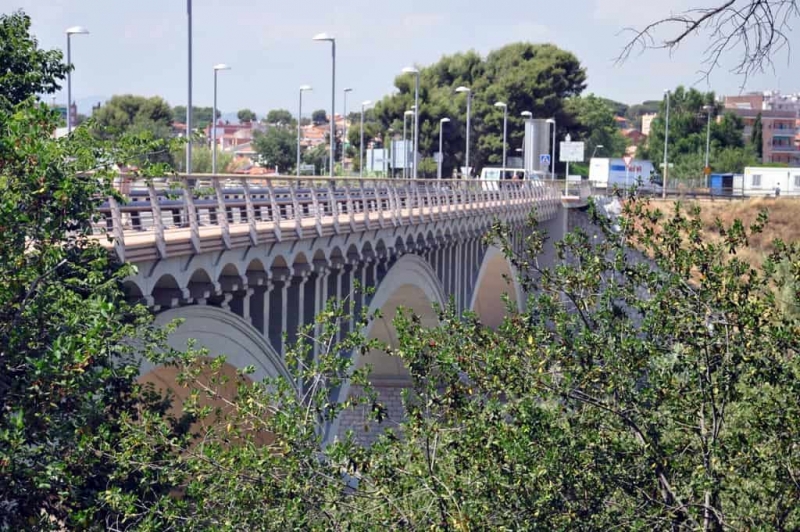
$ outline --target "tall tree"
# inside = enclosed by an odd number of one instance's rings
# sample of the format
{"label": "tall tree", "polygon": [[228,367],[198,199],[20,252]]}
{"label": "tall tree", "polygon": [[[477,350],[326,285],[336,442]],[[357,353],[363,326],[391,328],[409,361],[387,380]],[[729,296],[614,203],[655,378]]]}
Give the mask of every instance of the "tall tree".
{"label": "tall tree", "polygon": [[[203,129],[213,122],[212,117],[213,111],[213,107],[197,107],[193,106],[192,122],[194,127],[198,129]],[[177,122],[184,123],[186,120],[186,106],[182,105],[178,105],[173,108],[173,114],[172,118],[173,122]],[[218,109],[216,115],[217,120],[222,115]]]}
{"label": "tall tree", "polygon": [[[449,174],[454,166],[464,166],[466,98],[455,93],[455,89],[462,84],[473,89],[470,166],[478,168],[488,164],[499,164],[502,159],[502,141],[503,113],[493,106],[496,101],[508,102],[508,126],[509,154],[521,145],[524,134],[522,111],[530,111],[538,118],[556,117],[560,129],[567,130],[573,122],[564,109],[565,99],[578,94],[584,89],[586,74],[575,56],[552,45],[537,45],[526,43],[515,43],[492,52],[485,58],[474,52],[445,56],[437,63],[421,69],[420,90],[420,125],[419,144],[421,156],[431,156],[438,148],[439,119],[446,116],[451,119],[444,141],[444,173]],[[376,105],[375,110],[384,130],[391,127],[396,131],[403,131],[403,113],[414,105],[414,75],[401,75],[394,81],[399,93],[385,98]]]}
{"label": "tall tree", "polygon": [[157,138],[166,138],[171,136],[171,128],[173,112],[168,103],[160,97],[154,97],[148,98],[129,94],[127,95],[115,95],[95,112],[93,116],[95,120],[95,132],[103,138],[112,138],[130,132],[148,132]]}
{"label": "tall tree", "polygon": [[618,128],[614,119],[615,115],[613,110],[607,101],[592,94],[571,98],[567,101],[566,110],[574,116],[577,135],[575,139],[585,141],[586,158],[591,157],[597,146],[604,146],[600,153],[605,157],[620,157],[624,155],[627,145],[627,141]]}
{"label": "tall tree", "polygon": [[763,160],[763,127],[762,114],[759,112],[754,122],[750,141],[752,146],[755,151],[759,161]]}
{"label": "tall tree", "polygon": [[60,50],[43,50],[39,48],[36,38],[30,34],[31,18],[21,10],[13,13],[0,15],[0,112],[10,112],[15,105],[30,97],[34,97],[39,94],[53,94],[61,88],[61,83],[71,66],[62,63],[63,56]]}
{"label": "tall tree", "polygon": [[249,109],[245,108],[238,111],[237,113],[237,117],[240,123],[249,123],[255,121],[257,118],[256,113]]}
{"label": "tall tree", "polygon": [[311,121],[316,125],[320,125],[328,123],[327,112],[323,109],[318,109],[313,111]]}
{"label": "tall tree", "polygon": [[285,128],[277,128],[273,127],[268,129],[264,133],[255,131],[253,141],[253,148],[258,154],[261,164],[272,169],[277,167],[281,173],[288,173],[296,164],[296,134]]}
{"label": "tall tree", "polygon": [[267,124],[275,125],[279,124],[288,125],[294,123],[294,118],[291,112],[285,109],[275,109],[269,111],[265,119]]}

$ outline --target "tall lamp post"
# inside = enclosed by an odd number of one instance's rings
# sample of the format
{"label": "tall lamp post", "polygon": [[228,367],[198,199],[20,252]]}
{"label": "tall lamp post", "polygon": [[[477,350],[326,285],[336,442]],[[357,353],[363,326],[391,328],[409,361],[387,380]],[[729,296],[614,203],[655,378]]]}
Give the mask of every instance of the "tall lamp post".
{"label": "tall lamp post", "polygon": [[591,159],[592,157],[592,160],[595,156],[595,155],[599,149],[603,149],[605,145],[599,144],[597,145],[596,145],[593,151]]}
{"label": "tall lamp post", "polygon": [[335,76],[336,54],[336,43],[335,38],[325,33],[320,33],[313,37],[313,41],[326,42],[330,42],[332,51],[332,77],[331,96],[332,94],[331,107],[330,134],[330,177],[334,178],[335,158],[335,145],[336,141],[335,134]]}
{"label": "tall lamp post", "polygon": [[707,137],[706,142],[705,163],[704,170],[705,182],[705,186],[708,187],[709,173],[709,165],[710,143],[710,124],[712,111],[714,110],[714,107],[710,105],[707,105],[702,108],[707,111]]}
{"label": "tall lamp post", "polygon": [[555,118],[546,119],[546,123],[552,124],[553,128],[552,138],[551,161],[551,179],[555,181],[555,154],[556,132],[556,122]]}
{"label": "tall lamp post", "polygon": [[471,128],[470,124],[471,116],[471,106],[472,92],[470,88],[463,86],[459,86],[456,90],[457,93],[466,93],[467,97],[466,122],[465,158],[465,166],[467,177],[469,177],[470,171],[470,132]]}
{"label": "tall lamp post", "polygon": [[503,124],[503,163],[502,161],[503,170],[505,170],[506,166],[507,130],[507,104],[503,102],[497,102],[493,105],[497,108],[502,108],[504,113]]}
{"label": "tall lamp post", "polygon": [[665,131],[664,152],[664,157],[662,179],[662,198],[666,200],[666,196],[668,173],[668,150],[669,128],[670,91],[665,90],[666,98]]}
{"label": "tall lamp post", "polygon": [[213,145],[212,156],[212,174],[217,174],[217,120],[216,116],[217,112],[217,75],[220,70],[230,70],[229,66],[225,64],[218,64],[213,67],[214,74],[213,97],[212,126],[212,141]]}
{"label": "tall lamp post", "polygon": [[414,157],[412,177],[417,180],[418,174],[418,155],[419,147],[418,143],[419,137],[419,97],[420,73],[418,69],[411,67],[407,67],[402,70],[403,73],[410,74],[415,74],[416,79],[415,86],[415,104],[414,109],[415,113],[414,118]]}
{"label": "tall lamp post", "polygon": [[297,143],[296,166],[296,173],[297,177],[300,177],[301,156],[301,143],[302,129],[301,125],[303,92],[311,91],[312,87],[308,85],[299,86],[299,104],[298,108],[297,131]]}
{"label": "tall lamp post", "polygon": [[403,165],[403,177],[408,179],[408,159],[409,151],[406,136],[407,127],[406,126],[406,118],[415,114],[413,110],[407,110],[404,112],[403,125],[403,144],[404,148]]}
{"label": "tall lamp post", "polygon": [[368,100],[361,103],[361,113],[360,136],[359,175],[359,177],[363,177],[364,155],[364,120],[365,110],[372,102]]}
{"label": "tall lamp post", "polygon": [[439,135],[439,155],[437,169],[437,179],[442,179],[443,153],[443,127],[444,123],[450,122],[449,118],[445,117],[445,118],[440,119]]}
{"label": "tall lamp post", "polygon": [[192,0],[187,0],[187,46],[188,50],[187,63],[187,71],[188,75],[187,82],[187,97],[186,120],[186,136],[187,140],[186,153],[186,174],[192,174],[192,143],[191,139],[192,129],[192,46]]}
{"label": "tall lamp post", "polygon": [[[72,75],[72,69],[70,68],[67,73],[67,125],[68,133],[71,133],[72,129],[72,85],[71,81]],[[74,26],[69,28],[65,31],[67,38],[67,65],[71,68],[71,35],[87,34],[90,32],[87,29],[80,26]]]}
{"label": "tall lamp post", "polygon": [[[527,168],[525,163],[526,153],[525,136],[523,135],[522,155],[523,161],[523,168]],[[528,111],[524,111],[520,115],[527,121],[533,118],[532,112]],[[534,165],[534,161],[531,161],[531,169]]]}
{"label": "tall lamp post", "polygon": [[354,90],[351,88],[345,88],[343,91],[343,142],[342,165],[344,166],[345,153],[344,152],[344,145],[348,143],[347,116],[347,94]]}

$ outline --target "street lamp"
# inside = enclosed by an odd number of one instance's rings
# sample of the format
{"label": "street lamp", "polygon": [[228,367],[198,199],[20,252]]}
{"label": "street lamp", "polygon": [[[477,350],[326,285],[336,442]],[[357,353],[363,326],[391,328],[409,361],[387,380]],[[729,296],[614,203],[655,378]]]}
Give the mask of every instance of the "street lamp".
{"label": "street lamp", "polygon": [[[345,88],[343,91],[343,122],[344,126],[343,135],[343,146],[348,142],[347,131],[347,94],[354,90],[351,88]],[[345,154],[343,148],[342,161],[343,166],[344,164]]]}
{"label": "street lamp", "polygon": [[[71,133],[72,129],[72,94],[71,85],[72,69],[70,68],[67,73],[67,125],[68,133]],[[72,67],[71,60],[71,35],[87,34],[90,32],[82,26],[74,26],[67,29],[65,32],[67,36],[67,63],[68,67]]]}
{"label": "street lamp", "polygon": [[667,180],[668,170],[668,149],[669,127],[670,91],[665,89],[666,101],[665,128],[664,157],[662,179],[662,198],[666,199]]}
{"label": "street lamp", "polygon": [[212,174],[217,174],[217,121],[216,117],[217,111],[217,73],[222,70],[230,70],[229,66],[225,64],[218,64],[213,66],[214,75],[212,123],[212,140],[213,144],[212,159]]}
{"label": "street lamp", "polygon": [[465,158],[465,165],[467,176],[469,178],[470,168],[470,134],[471,106],[472,92],[470,88],[464,86],[460,86],[454,90],[458,93],[467,93],[467,104],[466,127],[466,135]]}
{"label": "street lamp", "polygon": [[709,164],[710,142],[710,123],[712,111],[714,110],[714,107],[710,105],[707,105],[702,107],[707,113],[707,137],[706,141],[705,164],[704,170],[705,180],[705,186],[708,187],[709,171]]}
{"label": "street lamp", "polygon": [[507,129],[507,104],[503,102],[497,102],[493,105],[497,108],[502,108],[504,113],[503,126],[503,171],[506,167],[506,151]]}
{"label": "street lamp", "polygon": [[[523,135],[523,146],[521,150],[520,149],[516,150],[522,152],[523,167],[527,168],[525,158],[525,148],[526,150],[525,142],[525,138]],[[521,114],[522,117],[527,120],[532,119],[532,112],[528,111],[523,111]],[[535,162],[531,161],[530,167],[533,168]]]}
{"label": "street lamp", "polygon": [[418,154],[419,112],[419,97],[420,73],[418,69],[411,67],[406,67],[401,71],[406,74],[415,74],[416,79],[415,86],[415,103],[414,110],[415,108],[414,125],[414,159],[412,177],[417,180],[418,174]]}
{"label": "street lamp", "polygon": [[407,110],[404,112],[403,123],[403,143],[404,147],[403,168],[403,177],[406,178],[408,177],[408,173],[407,169],[408,163],[407,164],[408,159],[409,151],[406,138],[406,133],[407,129],[406,124],[406,118],[414,115],[414,110]]}
{"label": "street lamp", "polygon": [[301,138],[302,132],[301,125],[303,92],[311,91],[312,87],[308,85],[299,86],[299,101],[297,125],[297,143],[296,166],[296,173],[297,177],[300,177],[301,153]]}
{"label": "street lamp", "polygon": [[313,41],[326,42],[330,42],[332,51],[332,80],[331,95],[332,93],[331,108],[330,135],[330,177],[334,178],[335,156],[335,76],[336,54],[336,43],[335,38],[325,33],[320,33],[313,37]]}
{"label": "street lamp", "polygon": [[440,118],[439,137],[439,154],[437,170],[437,179],[442,179],[443,152],[443,124],[451,121],[446,117],[441,119]]}
{"label": "street lamp", "polygon": [[187,175],[192,173],[192,143],[191,139],[192,125],[192,114],[193,110],[192,99],[192,0],[187,0],[187,46],[188,50],[187,59],[187,96],[186,119],[186,137],[187,141],[186,152],[186,168],[185,170]]}
{"label": "street lamp", "polygon": [[551,162],[551,179],[554,180],[555,178],[555,173],[554,169],[555,165],[555,153],[556,131],[556,122],[555,118],[546,119],[546,123],[552,124],[553,128],[552,139]]}
{"label": "street lamp", "polygon": [[593,151],[591,159],[592,158],[594,158],[597,151],[600,149],[604,148],[604,145],[600,144],[596,146],[595,147]]}
{"label": "street lamp", "polygon": [[359,176],[363,177],[364,151],[364,120],[365,110],[372,102],[368,100],[361,103],[361,117],[360,140],[360,148],[359,171]]}

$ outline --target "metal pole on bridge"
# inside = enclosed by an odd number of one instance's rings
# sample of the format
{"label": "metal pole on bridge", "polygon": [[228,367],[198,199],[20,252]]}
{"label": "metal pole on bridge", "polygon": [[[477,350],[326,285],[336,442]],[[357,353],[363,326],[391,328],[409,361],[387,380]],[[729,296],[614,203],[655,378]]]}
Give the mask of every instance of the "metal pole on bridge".
{"label": "metal pole on bridge", "polygon": [[336,54],[336,42],[334,37],[330,36],[326,33],[321,33],[313,37],[314,41],[331,42],[332,48],[332,84],[331,91],[332,97],[331,106],[330,129],[330,177],[333,178],[335,173],[335,148],[336,144],[335,129],[335,76]]}
{"label": "metal pole on bridge", "polygon": [[439,155],[437,167],[437,179],[442,179],[443,153],[443,124],[451,121],[446,117],[441,119],[440,118],[439,137]]}
{"label": "metal pole on bridge", "polygon": [[301,126],[302,106],[302,102],[303,92],[312,90],[312,87],[308,85],[304,85],[299,88],[299,101],[297,127],[297,143],[296,166],[296,173],[297,177],[300,177],[301,155],[301,142],[302,130]]}
{"label": "metal pole on bridge", "polygon": [[419,129],[419,117],[420,113],[419,102],[420,74],[418,69],[411,67],[407,67],[402,70],[403,73],[408,73],[415,74],[416,78],[415,87],[414,125],[414,142],[413,165],[412,178],[417,179],[418,175]]}
{"label": "metal pole on bridge", "polygon": [[229,66],[225,64],[218,64],[213,67],[214,73],[214,85],[212,119],[212,141],[213,145],[212,154],[212,174],[217,174],[217,117],[216,119],[217,111],[217,75],[219,70],[230,70]]}

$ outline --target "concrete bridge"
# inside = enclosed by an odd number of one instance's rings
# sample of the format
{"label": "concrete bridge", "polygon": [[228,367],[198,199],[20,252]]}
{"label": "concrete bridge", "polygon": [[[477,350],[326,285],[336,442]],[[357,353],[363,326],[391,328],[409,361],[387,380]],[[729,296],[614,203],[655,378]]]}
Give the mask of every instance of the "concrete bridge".
{"label": "concrete bridge", "polygon": [[[458,311],[474,310],[489,327],[499,324],[505,312],[503,292],[520,306],[525,298],[518,286],[503,279],[516,277],[501,251],[483,241],[495,219],[516,227],[516,244],[521,246],[527,219],[532,211],[554,240],[566,232],[568,207],[585,205],[589,190],[582,186],[565,196],[562,186],[536,181],[506,182],[470,180],[443,180],[264,178],[192,175],[123,185],[126,203],[110,198],[101,210],[104,228],[114,236],[113,246],[120,259],[137,265],[137,273],[126,282],[128,296],[147,303],[162,324],[179,317],[186,321],[170,339],[174,347],[183,348],[191,337],[214,354],[227,354],[230,371],[252,364],[256,369],[253,379],[289,374],[283,359],[287,342],[295,341],[299,327],[312,322],[330,297],[343,302],[352,315],[380,310],[383,317],[368,324],[365,335],[391,343],[395,340],[392,322],[398,307],[410,308],[432,326],[436,319],[431,306],[453,300]],[[402,363],[376,352],[356,361],[373,365],[372,380],[389,408],[390,418],[399,414],[399,391],[408,383]],[[144,378],[168,386],[170,375],[163,368],[143,367]],[[328,428],[331,436],[360,421],[351,416]],[[372,295],[353,291],[356,284],[376,289]],[[343,335],[355,325],[352,318],[343,328]],[[344,399],[350,391],[340,389],[338,399]]]}

